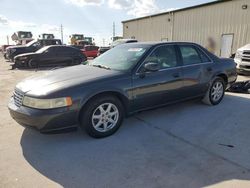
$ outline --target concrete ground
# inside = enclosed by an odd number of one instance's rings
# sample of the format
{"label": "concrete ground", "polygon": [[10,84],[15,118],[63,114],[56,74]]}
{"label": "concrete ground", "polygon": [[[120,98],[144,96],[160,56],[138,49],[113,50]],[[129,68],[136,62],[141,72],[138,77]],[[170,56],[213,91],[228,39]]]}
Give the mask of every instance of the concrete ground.
{"label": "concrete ground", "polygon": [[[237,94],[227,93],[221,104],[213,107],[207,106],[198,101],[190,101],[140,113],[126,119],[120,130],[113,136],[103,139],[93,139],[80,130],[72,132],[57,134],[41,134],[37,131],[19,126],[9,115],[7,105],[9,99],[17,82],[30,75],[36,74],[34,70],[9,70],[9,65],[0,56],[0,182],[0,187],[47,187],[116,188],[140,188],[193,187],[250,187],[250,94]],[[250,77],[238,77],[242,80],[250,78]]]}

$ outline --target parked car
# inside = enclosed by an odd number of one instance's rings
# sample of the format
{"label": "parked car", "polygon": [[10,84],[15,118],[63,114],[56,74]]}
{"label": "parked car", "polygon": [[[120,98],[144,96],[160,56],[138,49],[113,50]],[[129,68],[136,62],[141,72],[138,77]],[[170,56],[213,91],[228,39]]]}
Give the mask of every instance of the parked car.
{"label": "parked car", "polygon": [[36,68],[42,66],[47,66],[68,65],[73,65],[80,64],[88,59],[86,57],[80,50],[69,46],[57,45],[51,45],[53,46],[48,46],[44,47],[37,51],[36,52],[26,53],[19,55],[15,56],[14,61],[14,67],[17,68],[28,68],[26,67],[32,68]]}
{"label": "parked car", "polygon": [[1,52],[2,52],[5,59],[7,59],[6,52],[6,48],[11,47],[9,46],[14,46],[12,45],[2,45],[1,48]]}
{"label": "parked car", "polygon": [[248,73],[249,75],[250,71],[250,44],[248,44],[238,49],[237,51],[234,59],[237,65],[237,69],[238,73]]}
{"label": "parked car", "polygon": [[97,57],[99,47],[98,46],[90,45],[86,45],[86,47],[85,45],[83,49],[81,49],[81,50],[84,55],[88,57],[93,57],[93,58]]}
{"label": "parked car", "polygon": [[99,47],[97,56],[99,56],[104,53],[110,49],[110,47]]}
{"label": "parked car", "polygon": [[115,47],[119,45],[129,43],[134,43],[139,41],[135,39],[120,39],[115,41],[111,44],[111,48]]}
{"label": "parked car", "polygon": [[14,61],[14,57],[20,54],[32,52],[34,52],[40,49],[45,46],[54,45],[62,45],[61,40],[57,39],[38,39],[30,42],[25,45],[13,46],[7,48],[6,51],[6,56],[8,60]]}
{"label": "parked car", "polygon": [[46,132],[58,129],[74,127],[79,123],[82,128],[86,130],[89,135],[97,138],[109,136],[118,130],[125,116],[143,110],[153,108],[180,101],[196,98],[201,98],[206,104],[213,105],[219,104],[223,98],[225,89],[233,83],[237,79],[236,66],[232,59],[221,59],[212,54],[202,47],[193,43],[171,42],[173,43],[135,43],[120,45],[108,51],[94,60],[88,65],[82,65],[65,68],[53,71],[43,76],[29,78],[17,84],[16,88],[8,106],[11,115],[18,123],[35,127],[42,132]]}

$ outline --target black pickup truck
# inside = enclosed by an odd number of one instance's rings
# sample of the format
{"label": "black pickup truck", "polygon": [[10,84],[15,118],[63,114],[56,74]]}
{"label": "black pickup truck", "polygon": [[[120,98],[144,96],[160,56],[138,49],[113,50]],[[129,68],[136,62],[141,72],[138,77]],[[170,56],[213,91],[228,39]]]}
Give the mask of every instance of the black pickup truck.
{"label": "black pickup truck", "polygon": [[25,45],[17,46],[12,46],[7,48],[6,51],[6,59],[11,60],[12,62],[14,61],[14,57],[21,54],[25,53],[34,52],[40,49],[45,46],[54,45],[62,45],[62,43],[60,39],[38,39],[30,42]]}

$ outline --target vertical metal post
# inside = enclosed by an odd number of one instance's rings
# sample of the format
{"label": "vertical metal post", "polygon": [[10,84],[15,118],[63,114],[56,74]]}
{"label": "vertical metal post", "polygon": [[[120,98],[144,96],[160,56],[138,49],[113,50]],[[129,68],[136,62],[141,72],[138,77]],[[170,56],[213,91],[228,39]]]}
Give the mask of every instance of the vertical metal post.
{"label": "vertical metal post", "polygon": [[115,34],[115,22],[113,22],[113,40],[114,42]]}
{"label": "vertical metal post", "polygon": [[61,34],[61,39],[63,45],[63,25],[61,24],[60,28]]}
{"label": "vertical metal post", "polygon": [[9,45],[9,36],[7,34],[7,45]]}

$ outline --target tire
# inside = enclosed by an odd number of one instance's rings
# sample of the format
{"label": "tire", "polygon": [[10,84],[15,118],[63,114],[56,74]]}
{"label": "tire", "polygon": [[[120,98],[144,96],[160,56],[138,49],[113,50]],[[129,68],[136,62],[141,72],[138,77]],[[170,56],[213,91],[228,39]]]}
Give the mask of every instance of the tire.
{"label": "tire", "polygon": [[28,67],[31,68],[38,68],[38,63],[32,59],[28,62]]}
{"label": "tire", "polygon": [[216,77],[213,81],[206,93],[206,94],[203,99],[202,98],[203,103],[210,105],[218,105],[222,100],[224,96],[225,92],[225,81],[220,77]]}
{"label": "tire", "polygon": [[101,138],[109,136],[113,134],[118,130],[122,123],[124,118],[124,109],[122,104],[119,99],[113,96],[107,95],[103,95],[101,96],[93,99],[89,101],[83,109],[80,114],[80,124],[81,128],[85,130],[89,136],[96,138]]}
{"label": "tire", "polygon": [[74,65],[78,65],[81,64],[81,59],[80,58],[76,58],[75,60],[74,58]]}

